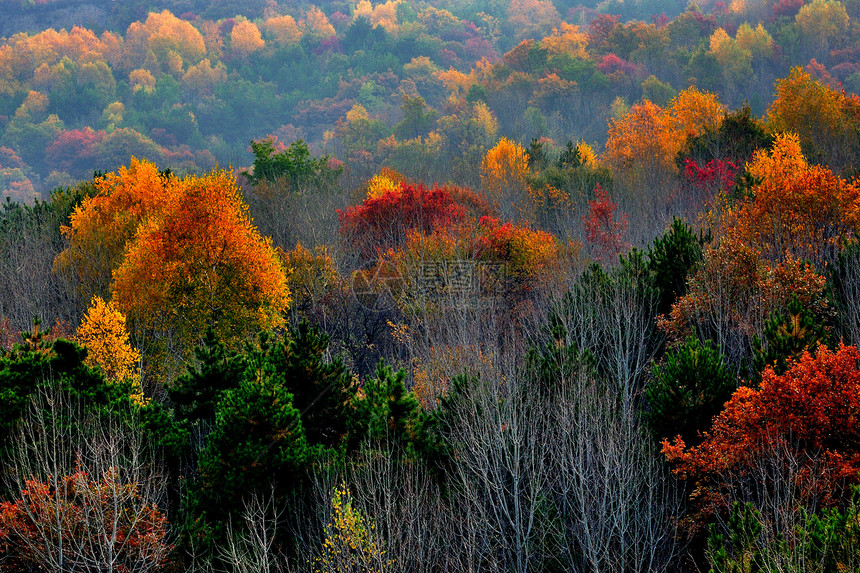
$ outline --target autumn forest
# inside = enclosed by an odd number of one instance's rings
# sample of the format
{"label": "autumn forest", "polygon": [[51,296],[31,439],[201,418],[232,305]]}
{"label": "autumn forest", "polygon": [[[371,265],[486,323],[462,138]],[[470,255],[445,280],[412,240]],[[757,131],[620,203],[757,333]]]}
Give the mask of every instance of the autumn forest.
{"label": "autumn forest", "polygon": [[860,0],[416,0],[297,2],[278,0],[0,0],[0,572],[541,572],[860,573],[860,96]]}

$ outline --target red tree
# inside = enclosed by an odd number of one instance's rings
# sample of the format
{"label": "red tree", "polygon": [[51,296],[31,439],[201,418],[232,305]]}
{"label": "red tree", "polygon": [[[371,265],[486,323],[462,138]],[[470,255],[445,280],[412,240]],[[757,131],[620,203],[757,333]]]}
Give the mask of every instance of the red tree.
{"label": "red tree", "polygon": [[827,504],[840,500],[848,483],[857,481],[860,463],[860,355],[856,347],[841,345],[835,352],[821,345],[814,356],[807,352],[782,375],[778,375],[769,367],[765,370],[759,388],[740,387],[726,405],[723,412],[714,419],[713,427],[699,446],[688,448],[679,436],[673,442],[663,441],[663,450],[668,460],[674,464],[676,476],[695,482],[694,493],[706,514],[726,509],[735,497],[734,486],[763,462],[776,463],[795,482],[791,485],[806,498]]}
{"label": "red tree", "polygon": [[616,221],[615,214],[618,205],[610,199],[609,193],[598,184],[595,189],[595,199],[589,202],[589,214],[583,218],[586,234],[586,238],[593,246],[595,250],[595,259],[604,263],[615,259],[624,251],[630,246],[624,241],[624,234],[628,227],[628,214],[622,214]]}

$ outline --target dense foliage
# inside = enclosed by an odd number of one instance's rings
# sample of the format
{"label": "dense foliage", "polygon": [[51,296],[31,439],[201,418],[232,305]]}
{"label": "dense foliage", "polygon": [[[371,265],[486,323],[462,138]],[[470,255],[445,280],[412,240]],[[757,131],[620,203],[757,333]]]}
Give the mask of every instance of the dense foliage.
{"label": "dense foliage", "polygon": [[858,2],[845,0],[678,3],[550,0],[299,3],[155,0],[142,2],[0,1],[0,239],[0,571],[597,571],[832,572],[858,569],[860,458],[860,234]]}

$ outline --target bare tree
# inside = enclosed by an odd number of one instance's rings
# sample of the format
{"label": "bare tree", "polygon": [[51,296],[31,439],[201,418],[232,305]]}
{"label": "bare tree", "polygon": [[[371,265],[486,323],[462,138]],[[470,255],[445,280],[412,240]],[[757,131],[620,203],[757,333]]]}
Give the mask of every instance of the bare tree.
{"label": "bare tree", "polygon": [[156,571],[161,567],[171,547],[167,540],[167,522],[159,507],[164,501],[166,481],[159,460],[147,446],[133,411],[130,420],[121,420],[112,414],[92,415],[82,403],[54,385],[41,387],[35,392],[18,430],[9,474],[9,488],[20,502],[13,503],[19,514],[7,526],[14,529],[11,545],[16,555],[31,555],[35,565],[57,571],[139,572]]}
{"label": "bare tree", "polygon": [[226,565],[223,570],[232,573],[278,573],[285,570],[287,560],[275,544],[276,535],[282,523],[286,509],[277,507],[275,501],[274,488],[268,496],[253,495],[244,502],[243,521],[238,531],[231,520],[227,525],[226,544],[218,549],[220,560]]}
{"label": "bare tree", "polygon": [[544,425],[546,420],[538,393],[532,391],[515,375],[508,377],[475,380],[466,385],[461,399],[453,405],[445,432],[456,451],[451,478],[458,492],[460,518],[468,518],[476,531],[470,532],[477,553],[483,554],[486,567],[525,572],[541,561],[540,550],[547,532],[540,520],[540,513],[546,509],[550,470],[546,453],[551,446],[549,429]]}
{"label": "bare tree", "polygon": [[576,571],[609,572],[653,572],[667,570],[680,551],[674,535],[674,523],[681,509],[681,494],[637,420],[635,410],[627,406],[614,389],[586,376],[561,388],[552,408],[553,439],[551,447],[553,486],[564,528],[561,545],[565,558]]}

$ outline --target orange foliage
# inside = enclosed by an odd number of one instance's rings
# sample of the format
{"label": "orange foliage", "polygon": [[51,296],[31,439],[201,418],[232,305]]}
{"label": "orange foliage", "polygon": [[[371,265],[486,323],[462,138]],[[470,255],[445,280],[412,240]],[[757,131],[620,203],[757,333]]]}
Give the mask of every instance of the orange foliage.
{"label": "orange foliage", "polygon": [[635,177],[636,173],[655,169],[667,173],[676,173],[675,157],[689,137],[699,135],[709,128],[716,129],[722,122],[725,110],[714,94],[698,91],[694,86],[677,94],[665,110],[647,100],[632,107],[628,113],[618,119],[610,119],[606,149],[606,158],[618,174],[625,172]]}
{"label": "orange foliage", "polygon": [[142,221],[148,216],[158,216],[168,203],[170,191],[166,180],[153,164],[132,159],[131,164],[96,180],[97,195],[87,199],[75,209],[70,218],[70,225],[61,227],[63,235],[69,240],[69,246],[55,260],[55,271],[73,274],[81,294],[87,301],[96,295],[108,298],[111,272],[121,264],[127,248]]}
{"label": "orange foliage", "polygon": [[787,253],[819,263],[833,258],[837,249],[860,228],[860,188],[856,182],[849,182],[822,166],[808,164],[803,156],[797,135],[777,135],[772,150],[759,150],[747,166],[749,172],[758,182],[752,189],[753,197],[725,207],[722,214],[725,234],[733,236],[760,250],[769,258],[776,260]]}
{"label": "orange foliage", "polygon": [[279,325],[290,300],[285,273],[271,245],[256,232],[231,173],[216,171],[204,176],[180,178],[161,174],[153,163],[132,160],[131,165],[94,181],[98,194],[84,201],[72,214],[70,226],[61,228],[70,246],[57,257],[55,268],[73,275],[85,295],[113,293],[113,300],[139,334],[156,335],[161,344],[169,334],[174,349],[179,355],[190,350],[208,324],[226,340],[240,339],[250,332]]}
{"label": "orange foliage", "polygon": [[[55,476],[58,487],[33,479],[27,480],[22,500],[0,503],[0,571],[50,570],[59,563],[88,563],[97,568],[125,570],[127,564],[133,570],[157,570],[162,566],[171,548],[167,541],[167,519],[155,504],[143,503],[137,483],[123,483],[116,468],[112,468],[97,479],[80,470],[70,475]],[[98,562],[108,556],[107,563]]]}
{"label": "orange foliage", "polygon": [[207,326],[212,326],[223,339],[235,341],[252,332],[277,326],[282,322],[281,314],[290,303],[285,273],[270,243],[259,235],[253,226],[232,175],[224,171],[216,171],[201,177],[169,178],[165,185],[169,190],[159,216],[151,214],[137,229],[134,239],[129,245],[121,265],[114,271],[112,291],[118,305],[136,325],[150,332],[172,332],[178,339],[180,349],[190,350]]}
{"label": "orange foliage", "polygon": [[723,332],[736,327],[746,336],[761,335],[764,321],[773,310],[785,307],[794,296],[819,316],[827,315],[828,309],[825,294],[826,278],[816,273],[811,266],[790,256],[774,266],[762,257],[760,252],[743,241],[732,238],[723,238],[717,246],[709,245],[705,246],[703,263],[688,282],[688,292],[673,305],[669,316],[660,319],[660,327],[678,342],[691,335],[694,328],[704,335],[712,329]]}
{"label": "orange foliage", "polygon": [[[805,495],[826,503],[838,499],[846,482],[856,482],[860,468],[860,354],[855,347],[840,345],[835,352],[821,345],[814,356],[807,352],[782,375],[776,375],[770,367],[766,368],[759,389],[740,387],[714,422],[701,445],[688,449],[681,438],[663,442],[663,451],[678,476],[696,482],[694,497],[703,503],[705,512],[728,508],[731,501],[730,482],[763,461],[800,464],[794,486]],[[795,459],[778,459],[787,453]]]}

